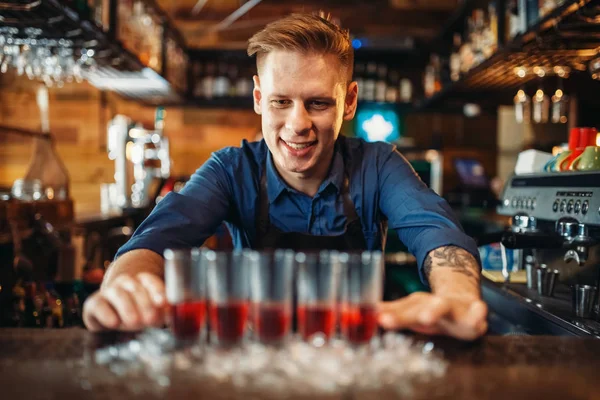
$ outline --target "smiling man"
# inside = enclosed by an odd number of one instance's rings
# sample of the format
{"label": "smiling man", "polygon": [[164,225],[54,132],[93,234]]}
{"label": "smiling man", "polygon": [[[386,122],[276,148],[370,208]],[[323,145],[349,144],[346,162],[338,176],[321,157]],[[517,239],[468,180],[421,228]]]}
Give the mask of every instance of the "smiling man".
{"label": "smiling man", "polygon": [[91,296],[84,306],[84,321],[90,330],[113,329],[135,330],[162,322],[161,310],[165,302],[162,254],[165,248],[200,246],[224,221],[229,228],[236,248],[290,248],[298,250],[336,249],[341,250],[382,250],[388,226],[395,231],[418,260],[422,279],[432,287],[432,293],[417,293],[393,302],[380,303],[379,324],[388,329],[410,329],[429,334],[445,334],[464,339],[474,339],[486,332],[486,306],[480,298],[480,270],[475,242],[465,235],[445,201],[424,185],[404,158],[388,143],[375,143],[339,136],[342,122],[351,120],[356,112],[358,87],[352,80],[353,52],[348,33],[320,16],[295,14],[268,25],[249,40],[248,54],[256,57],[258,75],[254,77],[254,111],[261,115],[264,140],[218,151],[195,173],[180,193],[171,193],[162,200],[118,254],[115,262],[110,266],[100,291]]}

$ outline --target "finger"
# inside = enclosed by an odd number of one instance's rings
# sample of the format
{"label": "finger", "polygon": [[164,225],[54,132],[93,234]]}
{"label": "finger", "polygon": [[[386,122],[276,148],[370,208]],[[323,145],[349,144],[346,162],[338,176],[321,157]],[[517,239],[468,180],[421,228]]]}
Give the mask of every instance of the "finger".
{"label": "finger", "polygon": [[129,293],[137,308],[139,314],[142,317],[143,325],[148,326],[153,326],[157,324],[159,315],[158,310],[151,299],[147,290],[140,282],[128,275],[123,275],[115,280],[115,284],[123,288]]}
{"label": "finger", "polygon": [[85,325],[90,331],[95,332],[108,329],[117,329],[121,322],[117,313],[103,297],[99,292],[96,292],[86,300],[83,306],[83,320]]}
{"label": "finger", "polygon": [[148,292],[152,300],[157,307],[163,307],[166,305],[165,286],[163,280],[157,276],[153,274],[142,272],[136,276],[137,280],[143,285]]}
{"label": "finger", "polygon": [[410,299],[406,298],[406,301],[397,301],[394,308],[384,312],[380,314],[378,319],[381,326],[385,329],[412,329],[415,327],[422,325],[419,319],[420,314],[423,309],[423,298],[416,299]]}
{"label": "finger", "polygon": [[382,302],[378,303],[377,307],[380,314],[383,314],[389,312],[396,312],[397,309],[403,307],[407,307],[413,304],[417,303],[421,301],[423,297],[430,295],[430,294],[423,292],[415,292],[405,297],[392,301]]}
{"label": "finger", "polygon": [[139,330],[142,326],[142,318],[132,297],[128,291],[117,285],[112,285],[104,291],[103,295],[114,308],[117,312],[121,321],[120,328],[126,330]]}
{"label": "finger", "polygon": [[444,299],[433,295],[428,298],[423,300],[422,303],[423,304],[422,309],[418,318],[420,324],[424,326],[430,326],[437,325],[440,320],[450,314],[452,310],[451,303]]}

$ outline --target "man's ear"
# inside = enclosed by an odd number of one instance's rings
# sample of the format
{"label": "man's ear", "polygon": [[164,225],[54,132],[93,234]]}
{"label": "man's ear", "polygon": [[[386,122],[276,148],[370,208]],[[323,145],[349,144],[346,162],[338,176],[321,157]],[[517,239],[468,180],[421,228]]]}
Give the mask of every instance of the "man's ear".
{"label": "man's ear", "polygon": [[260,86],[260,80],[258,75],[254,75],[253,78],[254,86],[253,93],[254,112],[259,115],[261,114],[261,100],[262,96]]}
{"label": "man's ear", "polygon": [[354,81],[349,84],[344,102],[344,110],[343,119],[348,121],[353,119],[356,111],[357,106],[358,92],[358,87],[357,82]]}

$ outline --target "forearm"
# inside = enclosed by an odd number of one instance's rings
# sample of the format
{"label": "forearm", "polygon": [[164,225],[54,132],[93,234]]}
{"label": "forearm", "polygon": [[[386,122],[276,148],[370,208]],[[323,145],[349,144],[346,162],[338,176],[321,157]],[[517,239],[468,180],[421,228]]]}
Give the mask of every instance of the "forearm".
{"label": "forearm", "polygon": [[481,273],[479,265],[475,258],[468,251],[456,246],[444,246],[431,251],[425,258],[423,266],[423,271],[431,287],[433,293],[439,295],[449,297],[457,297],[481,299],[480,280]]}
{"label": "forearm", "polygon": [[109,266],[102,282],[102,288],[106,287],[120,275],[127,274],[134,276],[142,272],[150,273],[157,276],[161,279],[164,279],[164,261],[162,257],[153,251],[145,249],[134,249],[122,255]]}

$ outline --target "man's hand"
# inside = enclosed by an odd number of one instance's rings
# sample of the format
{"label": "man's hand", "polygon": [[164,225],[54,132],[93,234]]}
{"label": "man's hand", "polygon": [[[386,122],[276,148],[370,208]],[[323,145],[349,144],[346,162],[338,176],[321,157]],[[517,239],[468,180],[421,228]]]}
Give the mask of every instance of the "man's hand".
{"label": "man's hand", "polygon": [[464,249],[454,246],[444,246],[431,251],[424,260],[423,271],[432,289],[432,293],[414,293],[402,299],[380,305],[379,322],[381,326],[387,329],[408,329],[427,334],[443,334],[466,340],[473,340],[484,334],[487,329],[487,305],[481,300],[480,287],[480,267],[474,257]]}
{"label": "man's hand", "polygon": [[487,307],[485,303],[478,299],[455,297],[446,297],[424,292],[417,292],[399,300],[381,303],[379,309],[379,323],[385,329],[407,329],[417,332],[430,335],[446,335],[465,340],[473,340],[484,334],[487,329]]}
{"label": "man's hand", "polygon": [[120,257],[108,268],[100,290],[91,295],[84,304],[83,311],[83,320],[88,329],[92,331],[109,330],[120,330],[135,331],[150,326],[160,326],[165,323],[164,310],[166,303],[165,284],[161,278],[164,274],[163,269],[163,260],[161,256],[149,250],[137,249],[126,253]]}
{"label": "man's hand", "polygon": [[112,330],[137,331],[149,326],[160,326],[164,324],[165,290],[163,280],[152,274],[143,272],[136,275],[121,274],[108,285],[90,296],[84,304],[83,313],[83,319],[85,324],[90,331]]}

